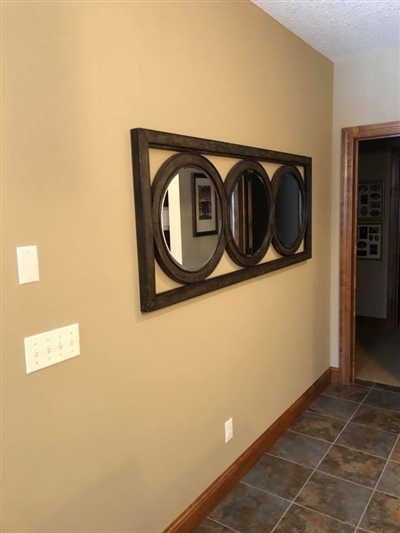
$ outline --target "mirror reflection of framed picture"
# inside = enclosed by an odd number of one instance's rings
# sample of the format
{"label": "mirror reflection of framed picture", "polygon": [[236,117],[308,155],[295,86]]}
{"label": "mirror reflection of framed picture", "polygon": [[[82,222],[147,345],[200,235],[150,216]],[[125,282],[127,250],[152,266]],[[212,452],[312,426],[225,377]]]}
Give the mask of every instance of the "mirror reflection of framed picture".
{"label": "mirror reflection of framed picture", "polygon": [[372,221],[374,220],[379,221],[384,220],[384,182],[382,179],[381,181],[359,182],[358,187],[358,194],[357,198],[358,202],[358,220]]}
{"label": "mirror reflection of framed picture", "polygon": [[357,259],[376,260],[382,260],[382,224],[358,224],[357,233]]}
{"label": "mirror reflection of framed picture", "polygon": [[193,228],[193,236],[198,237],[218,234],[218,213],[216,192],[212,181],[206,174],[198,173],[192,173],[192,206]]}

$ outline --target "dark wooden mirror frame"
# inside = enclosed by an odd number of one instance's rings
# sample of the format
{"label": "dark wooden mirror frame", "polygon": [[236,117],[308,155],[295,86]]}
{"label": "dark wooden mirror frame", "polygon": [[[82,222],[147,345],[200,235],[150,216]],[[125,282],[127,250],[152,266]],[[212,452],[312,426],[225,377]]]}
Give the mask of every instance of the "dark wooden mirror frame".
{"label": "dark wooden mirror frame", "polygon": [[[258,276],[292,265],[299,263],[311,258],[311,182],[312,162],[310,157],[181,135],[139,128],[131,129],[131,140],[138,257],[140,296],[142,312],[150,312]],[[212,165],[205,156],[214,156],[230,158],[236,163],[238,159],[260,163],[274,163],[303,169],[304,199],[303,203],[305,212],[302,237],[303,247],[302,251],[242,268],[220,275],[203,279],[203,271],[199,280],[189,281],[180,286],[164,292],[156,293],[156,271],[155,260],[160,261],[160,266],[169,277],[176,280],[182,273],[178,271],[173,272],[167,262],[160,260],[160,250],[167,251],[164,242],[155,243],[159,239],[161,230],[160,215],[164,191],[168,184],[168,172],[164,173],[165,184],[160,177],[157,189],[157,200],[152,194],[150,167],[150,150],[158,150],[186,154],[184,166],[199,166],[195,161],[204,163],[203,159]],[[218,188],[221,200],[222,218],[222,235],[216,252],[205,267],[212,271],[217,265],[220,258],[220,247],[224,248],[226,238],[232,247],[231,234],[227,231],[228,215],[228,203],[226,194]],[[200,160],[193,156],[201,156]],[[199,276],[199,270],[194,274]],[[273,212],[273,204],[270,211]]]}

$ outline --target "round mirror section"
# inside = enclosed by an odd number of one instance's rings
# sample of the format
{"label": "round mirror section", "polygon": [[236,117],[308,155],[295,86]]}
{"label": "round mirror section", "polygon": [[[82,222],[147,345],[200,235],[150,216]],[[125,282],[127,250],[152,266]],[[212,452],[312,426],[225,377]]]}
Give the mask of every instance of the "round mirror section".
{"label": "round mirror section", "polygon": [[206,158],[193,154],[178,154],[168,159],[157,173],[153,185],[153,219],[157,257],[162,268],[171,277],[177,281],[191,283],[205,279],[215,268],[223,252],[225,241],[223,234],[223,222],[226,209],[221,198],[224,193],[222,181],[213,165]]}
{"label": "round mirror section", "polygon": [[228,216],[227,249],[230,256],[236,263],[242,266],[251,266],[259,263],[266,253],[272,237],[271,227],[272,213],[272,191],[270,181],[263,167],[258,163],[250,161],[241,161],[234,166],[229,173],[225,183],[228,199]]}
{"label": "round mirror section", "polygon": [[277,251],[282,255],[291,255],[295,253],[303,240],[305,229],[305,189],[303,180],[297,168],[289,166],[279,167],[273,178],[273,186],[275,202],[274,225],[274,231],[273,244]]}
{"label": "round mirror section", "polygon": [[199,270],[209,262],[217,248],[222,227],[221,218],[221,204],[215,187],[211,178],[198,167],[188,167],[180,169],[170,182],[165,192],[162,207],[162,213],[161,220],[163,237],[166,245],[173,259],[184,269],[191,272]]}

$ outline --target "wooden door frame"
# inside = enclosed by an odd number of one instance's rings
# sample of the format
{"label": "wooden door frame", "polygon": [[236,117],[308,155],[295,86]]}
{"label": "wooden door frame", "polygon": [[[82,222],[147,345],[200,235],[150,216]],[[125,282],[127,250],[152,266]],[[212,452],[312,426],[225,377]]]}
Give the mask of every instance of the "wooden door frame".
{"label": "wooden door frame", "polygon": [[358,144],[360,140],[364,140],[400,136],[400,121],[385,123],[342,128],[341,157],[341,202],[340,225],[340,260],[339,315],[339,374],[341,383],[349,383],[354,380],[355,346],[355,316],[356,240],[356,231],[357,213],[356,208],[357,192]]}

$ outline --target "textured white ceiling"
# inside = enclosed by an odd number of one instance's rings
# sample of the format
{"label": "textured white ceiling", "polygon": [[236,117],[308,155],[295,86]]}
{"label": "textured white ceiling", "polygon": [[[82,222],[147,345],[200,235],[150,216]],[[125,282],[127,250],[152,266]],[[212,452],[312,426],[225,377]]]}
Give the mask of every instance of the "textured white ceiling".
{"label": "textured white ceiling", "polygon": [[400,47],[400,0],[250,0],[299,37],[332,61],[338,61],[375,50],[393,47]]}

